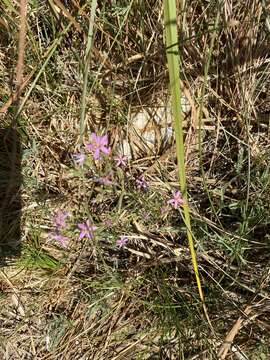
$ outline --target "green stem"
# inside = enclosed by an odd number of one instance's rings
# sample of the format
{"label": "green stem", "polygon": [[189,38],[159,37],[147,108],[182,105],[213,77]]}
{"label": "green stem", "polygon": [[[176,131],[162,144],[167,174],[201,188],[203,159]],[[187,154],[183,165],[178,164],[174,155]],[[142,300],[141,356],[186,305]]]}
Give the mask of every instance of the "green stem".
{"label": "green stem", "polygon": [[83,85],[81,102],[80,123],[80,142],[82,145],[83,139],[83,137],[85,129],[85,123],[86,103],[86,99],[88,82],[88,78],[91,56],[91,52],[93,41],[93,33],[94,23],[97,5],[97,0],[93,0],[91,4],[91,13],[89,22],[88,37],[85,55],[84,68],[83,81]]}
{"label": "green stem", "polygon": [[183,207],[184,219],[187,230],[187,234],[193,267],[195,274],[199,295],[203,304],[204,304],[204,297],[199,274],[195,248],[194,249],[193,237],[191,229],[191,225],[189,208],[184,159],[183,127],[182,128],[183,116],[181,102],[180,80],[179,73],[179,62],[178,39],[177,32],[176,9],[175,0],[164,0],[164,14],[165,22],[166,44],[166,49],[168,64],[172,102],[172,108],[174,123],[176,142],[176,148],[178,167],[178,171],[180,186],[184,202]]}

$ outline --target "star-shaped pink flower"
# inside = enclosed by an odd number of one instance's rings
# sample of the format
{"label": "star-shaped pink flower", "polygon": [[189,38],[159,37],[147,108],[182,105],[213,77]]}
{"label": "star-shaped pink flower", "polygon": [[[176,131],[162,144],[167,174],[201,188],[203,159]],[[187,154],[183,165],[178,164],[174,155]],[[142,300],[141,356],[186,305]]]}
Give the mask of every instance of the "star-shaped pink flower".
{"label": "star-shaped pink flower", "polygon": [[52,239],[60,243],[63,247],[67,247],[67,245],[70,239],[67,237],[60,234],[55,233],[51,233],[50,235]]}
{"label": "star-shaped pink flower", "polygon": [[128,238],[126,235],[124,235],[120,236],[120,238],[116,241],[116,245],[120,248],[123,248],[121,247],[125,246],[129,239]]}
{"label": "star-shaped pink flower", "polygon": [[80,229],[79,240],[80,240],[86,237],[90,239],[93,239],[93,232],[98,228],[95,226],[90,224],[90,220],[88,219],[87,221],[83,223],[79,223],[78,225],[79,231]]}
{"label": "star-shaped pink flower", "polygon": [[106,135],[102,136],[98,136],[96,133],[92,133],[91,136],[91,142],[88,144],[86,144],[86,149],[92,153],[95,160],[99,160],[101,156],[101,152],[102,153],[106,155],[109,155],[110,151],[110,149],[108,146],[108,136]]}
{"label": "star-shaped pink flower", "polygon": [[112,185],[113,183],[113,181],[111,179],[112,173],[111,173],[106,176],[100,177],[98,178],[98,182],[103,185]]}
{"label": "star-shaped pink flower", "polygon": [[185,202],[184,201],[182,197],[181,192],[178,190],[173,193],[173,197],[169,200],[168,200],[167,204],[171,205],[174,209],[176,209],[181,205]]}
{"label": "star-shaped pink flower", "polygon": [[60,210],[58,210],[55,214],[53,220],[54,225],[58,231],[59,230],[65,228],[67,226],[66,223],[66,218],[70,215],[66,212],[64,212]]}
{"label": "star-shaped pink flower", "polygon": [[143,175],[142,175],[137,179],[136,180],[136,184],[138,189],[145,189],[149,186],[148,185]]}
{"label": "star-shaped pink flower", "polygon": [[119,167],[123,166],[124,167],[126,166],[128,158],[126,155],[119,155],[121,154],[117,155],[114,159],[116,163],[116,166]]}

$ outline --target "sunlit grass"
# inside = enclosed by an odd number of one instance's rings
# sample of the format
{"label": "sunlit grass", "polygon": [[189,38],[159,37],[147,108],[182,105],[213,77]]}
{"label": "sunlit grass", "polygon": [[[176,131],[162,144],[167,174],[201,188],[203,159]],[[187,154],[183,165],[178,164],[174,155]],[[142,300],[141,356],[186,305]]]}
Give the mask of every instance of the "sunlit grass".
{"label": "sunlit grass", "polygon": [[[4,335],[0,348],[0,357],[18,358],[113,359],[190,359],[204,356],[214,360],[220,346],[247,304],[254,305],[251,315],[234,338],[234,346],[248,358],[268,357],[266,329],[269,321],[269,192],[269,124],[263,120],[268,102],[267,18],[264,3],[258,2],[248,9],[244,1],[218,7],[215,1],[186,1],[167,15],[178,21],[164,23],[163,2],[125,1],[120,2],[70,1],[28,2],[27,37],[24,72],[25,82],[19,110],[19,133],[22,150],[21,167],[21,256],[0,262],[4,268],[0,270],[1,331]],[[16,87],[12,77],[16,64],[19,23],[19,3],[6,0],[1,4],[0,35],[0,113],[6,126],[15,116],[11,95]],[[188,243],[191,249],[197,277],[196,256],[199,264],[200,278],[210,319],[215,331],[215,336],[211,332],[201,308],[202,292],[198,293]],[[91,146],[92,134],[107,136],[110,153],[102,153],[101,159],[95,159]],[[59,211],[68,213],[65,226],[55,218]],[[82,150],[87,159],[81,168],[75,158]],[[142,130],[134,126],[134,114],[140,114]],[[171,109],[176,117],[174,133],[172,126]],[[166,52],[171,70],[169,86]],[[119,156],[126,156],[125,164],[118,164]],[[170,43],[164,46],[164,28]],[[183,205],[177,192],[179,188],[185,200]],[[172,133],[176,137],[177,163]],[[87,231],[87,225],[97,227],[92,231]],[[180,103],[188,103],[181,110]],[[173,107],[168,100],[172,95]]]}

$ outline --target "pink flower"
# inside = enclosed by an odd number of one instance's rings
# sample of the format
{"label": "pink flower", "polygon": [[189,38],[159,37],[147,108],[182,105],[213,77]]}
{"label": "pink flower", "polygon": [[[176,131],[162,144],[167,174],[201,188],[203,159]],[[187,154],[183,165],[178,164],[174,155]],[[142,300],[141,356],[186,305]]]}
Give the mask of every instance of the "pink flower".
{"label": "pink flower", "polygon": [[52,233],[50,235],[52,239],[60,243],[63,247],[67,247],[67,243],[68,243],[70,239],[67,237],[60,234]]}
{"label": "pink flower", "polygon": [[168,211],[169,211],[169,207],[168,206],[164,206],[160,208],[160,211],[161,215],[167,215]]}
{"label": "pink flower", "polygon": [[169,200],[168,200],[167,204],[171,205],[174,209],[176,209],[180,206],[178,205],[182,205],[184,202],[180,191],[178,190],[173,193],[173,197]]}
{"label": "pink flower", "polygon": [[126,245],[126,244],[128,241],[128,237],[125,235],[123,235],[121,236],[120,237],[116,242],[116,245],[120,248],[121,248]]}
{"label": "pink flower", "polygon": [[85,161],[86,155],[83,153],[78,153],[73,155],[73,159],[75,163],[76,164],[80,166],[84,166],[83,165]]}
{"label": "pink flower", "polygon": [[119,155],[114,158],[114,159],[116,163],[117,168],[118,167],[122,167],[121,166],[125,167],[128,159],[128,157],[124,155]]}
{"label": "pink flower", "polygon": [[107,219],[103,221],[104,226],[109,229],[111,229],[113,226],[113,221],[111,219]]}
{"label": "pink flower", "polygon": [[102,184],[103,185],[112,185],[113,183],[111,179],[110,181],[110,178],[111,174],[108,175],[103,177],[99,177],[98,179],[98,183]]}
{"label": "pink flower", "polygon": [[146,221],[150,220],[150,213],[149,212],[145,212],[141,215],[143,215],[143,220]]}
{"label": "pink flower", "polygon": [[137,179],[136,178],[136,182],[137,188],[142,189],[146,189],[148,186],[147,181],[146,183],[145,179],[143,175],[141,176]]}
{"label": "pink flower", "polygon": [[78,225],[79,231],[80,229],[79,240],[80,240],[86,237],[90,239],[94,238],[93,237],[93,233],[97,228],[96,226],[92,225],[90,225],[90,223],[89,219],[84,223],[79,223]]}
{"label": "pink flower", "polygon": [[66,218],[70,215],[66,212],[64,212],[60,210],[58,210],[54,216],[53,221],[54,225],[58,231],[59,230],[65,228],[67,226],[66,223]]}
{"label": "pink flower", "polygon": [[86,149],[92,153],[95,160],[99,160],[101,156],[101,153],[103,153],[107,156],[110,152],[110,148],[108,146],[108,139],[107,135],[102,136],[98,136],[96,133],[92,133],[91,136],[91,142],[88,144],[86,144]]}

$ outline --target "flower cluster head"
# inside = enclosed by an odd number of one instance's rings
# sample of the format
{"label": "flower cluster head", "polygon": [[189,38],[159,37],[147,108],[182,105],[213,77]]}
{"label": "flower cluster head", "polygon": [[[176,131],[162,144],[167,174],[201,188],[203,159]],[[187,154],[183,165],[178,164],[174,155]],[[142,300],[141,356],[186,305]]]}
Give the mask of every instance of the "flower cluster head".
{"label": "flower cluster head", "polygon": [[128,241],[128,237],[125,235],[121,235],[119,239],[116,241],[116,245],[120,248],[121,248],[126,245]]}
{"label": "flower cluster head", "polygon": [[79,240],[80,240],[84,238],[93,239],[94,233],[94,231],[98,228],[95,226],[90,224],[90,220],[89,219],[85,221],[87,222],[77,224],[79,225],[78,226],[79,231],[80,229]]}
{"label": "flower cluster head", "polygon": [[182,197],[181,193],[178,189],[177,191],[174,191],[172,198],[168,200],[167,204],[171,205],[174,209],[176,209],[181,205],[185,202],[184,201]]}
{"label": "flower cluster head", "polygon": [[143,175],[142,175],[137,179],[136,180],[136,185],[138,189],[145,189],[149,186],[148,185]]}
{"label": "flower cluster head", "polygon": [[69,215],[68,213],[61,210],[59,210],[54,214],[53,219],[54,230],[50,233],[50,238],[56,241],[62,245],[64,247],[66,247],[69,241],[69,239],[68,237],[63,235],[62,232],[62,231],[66,229],[67,226],[66,221],[67,217],[69,217]]}
{"label": "flower cluster head", "polygon": [[93,154],[94,161],[95,160],[100,160],[101,156],[102,153],[106,155],[109,155],[110,153],[110,149],[108,146],[108,135],[100,136],[95,133],[92,133],[91,135],[91,139],[90,143],[86,144],[86,149]]}

